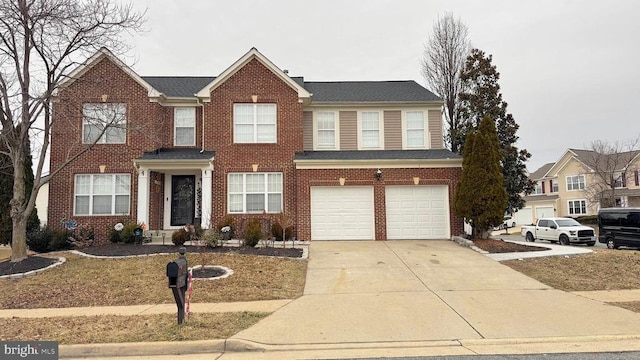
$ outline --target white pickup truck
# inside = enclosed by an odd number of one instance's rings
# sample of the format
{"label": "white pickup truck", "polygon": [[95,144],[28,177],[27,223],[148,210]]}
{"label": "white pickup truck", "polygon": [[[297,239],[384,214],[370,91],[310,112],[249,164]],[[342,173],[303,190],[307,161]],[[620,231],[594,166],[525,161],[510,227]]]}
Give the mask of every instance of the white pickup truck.
{"label": "white pickup truck", "polygon": [[571,243],[585,243],[589,246],[593,246],[596,242],[596,236],[593,228],[581,224],[575,220],[570,218],[562,218],[554,217],[552,218],[539,218],[536,225],[524,226],[521,227],[521,235],[529,242],[533,242],[536,240],[546,240],[552,242],[558,242],[562,245],[568,245]]}

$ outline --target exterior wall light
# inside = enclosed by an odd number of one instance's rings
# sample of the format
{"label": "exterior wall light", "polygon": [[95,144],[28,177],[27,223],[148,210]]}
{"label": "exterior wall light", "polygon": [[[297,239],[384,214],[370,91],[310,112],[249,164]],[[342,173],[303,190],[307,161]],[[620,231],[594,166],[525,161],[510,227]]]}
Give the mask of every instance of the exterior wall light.
{"label": "exterior wall light", "polygon": [[377,181],[381,181],[383,176],[382,172],[380,168],[378,168],[375,174],[375,178]]}

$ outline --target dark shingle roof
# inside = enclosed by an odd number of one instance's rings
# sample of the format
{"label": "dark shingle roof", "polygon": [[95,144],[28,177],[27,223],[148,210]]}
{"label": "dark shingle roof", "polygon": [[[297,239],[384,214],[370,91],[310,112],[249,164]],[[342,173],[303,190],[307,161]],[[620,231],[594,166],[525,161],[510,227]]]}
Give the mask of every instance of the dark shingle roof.
{"label": "dark shingle roof", "polygon": [[365,150],[343,151],[306,151],[296,153],[295,160],[418,160],[422,159],[426,160],[445,159],[461,159],[461,156],[445,149],[431,149],[429,150]]}
{"label": "dark shingle roof", "polygon": [[529,178],[532,180],[538,180],[543,178],[546,174],[555,164],[556,163],[547,163],[542,166],[537,170],[530,174]]}
{"label": "dark shingle roof", "polygon": [[195,94],[216,78],[214,77],[180,77],[166,76],[168,77],[160,76],[144,76],[143,79],[147,82],[155,89],[169,97],[195,97]]}
{"label": "dark shingle roof", "polygon": [[136,160],[207,160],[212,159],[215,155],[214,151],[202,151],[197,148],[160,148],[153,151],[144,152],[143,156]]}
{"label": "dark shingle roof", "polygon": [[304,82],[305,89],[311,93],[313,102],[415,102],[442,101],[439,97],[429,91],[414,81],[347,81],[343,82]]}

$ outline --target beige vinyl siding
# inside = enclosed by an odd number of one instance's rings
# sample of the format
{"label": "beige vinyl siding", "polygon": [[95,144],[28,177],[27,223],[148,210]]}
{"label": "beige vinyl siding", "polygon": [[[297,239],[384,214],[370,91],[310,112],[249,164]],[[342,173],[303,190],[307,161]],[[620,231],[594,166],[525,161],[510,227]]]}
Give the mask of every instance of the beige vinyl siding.
{"label": "beige vinyl siding", "polygon": [[384,140],[385,150],[402,150],[402,133],[401,114],[401,110],[395,110],[391,111],[384,111]]}
{"label": "beige vinyl siding", "polygon": [[428,110],[428,129],[430,136],[430,148],[435,149],[441,149],[445,146],[443,146],[442,118],[440,110]]}
{"label": "beige vinyl siding", "polygon": [[340,141],[339,150],[358,150],[357,137],[357,111],[339,111],[340,137]]}
{"label": "beige vinyl siding", "polygon": [[309,151],[313,150],[313,111],[303,111],[303,147],[305,151]]}

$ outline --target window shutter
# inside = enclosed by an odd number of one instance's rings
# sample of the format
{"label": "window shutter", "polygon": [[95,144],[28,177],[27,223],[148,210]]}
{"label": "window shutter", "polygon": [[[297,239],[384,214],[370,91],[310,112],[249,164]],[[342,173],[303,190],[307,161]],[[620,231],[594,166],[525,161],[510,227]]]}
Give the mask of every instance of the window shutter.
{"label": "window shutter", "polygon": [[635,184],[636,186],[640,186],[639,171],[637,170],[634,171],[635,177]]}
{"label": "window shutter", "polygon": [[553,180],[551,180],[553,179],[549,180],[549,192],[552,193],[553,191]]}
{"label": "window shutter", "polygon": [[542,182],[542,192],[544,195],[545,191],[545,182]]}
{"label": "window shutter", "polygon": [[626,173],[622,173],[621,179],[622,181],[621,180],[622,184],[622,187],[626,187]]}

